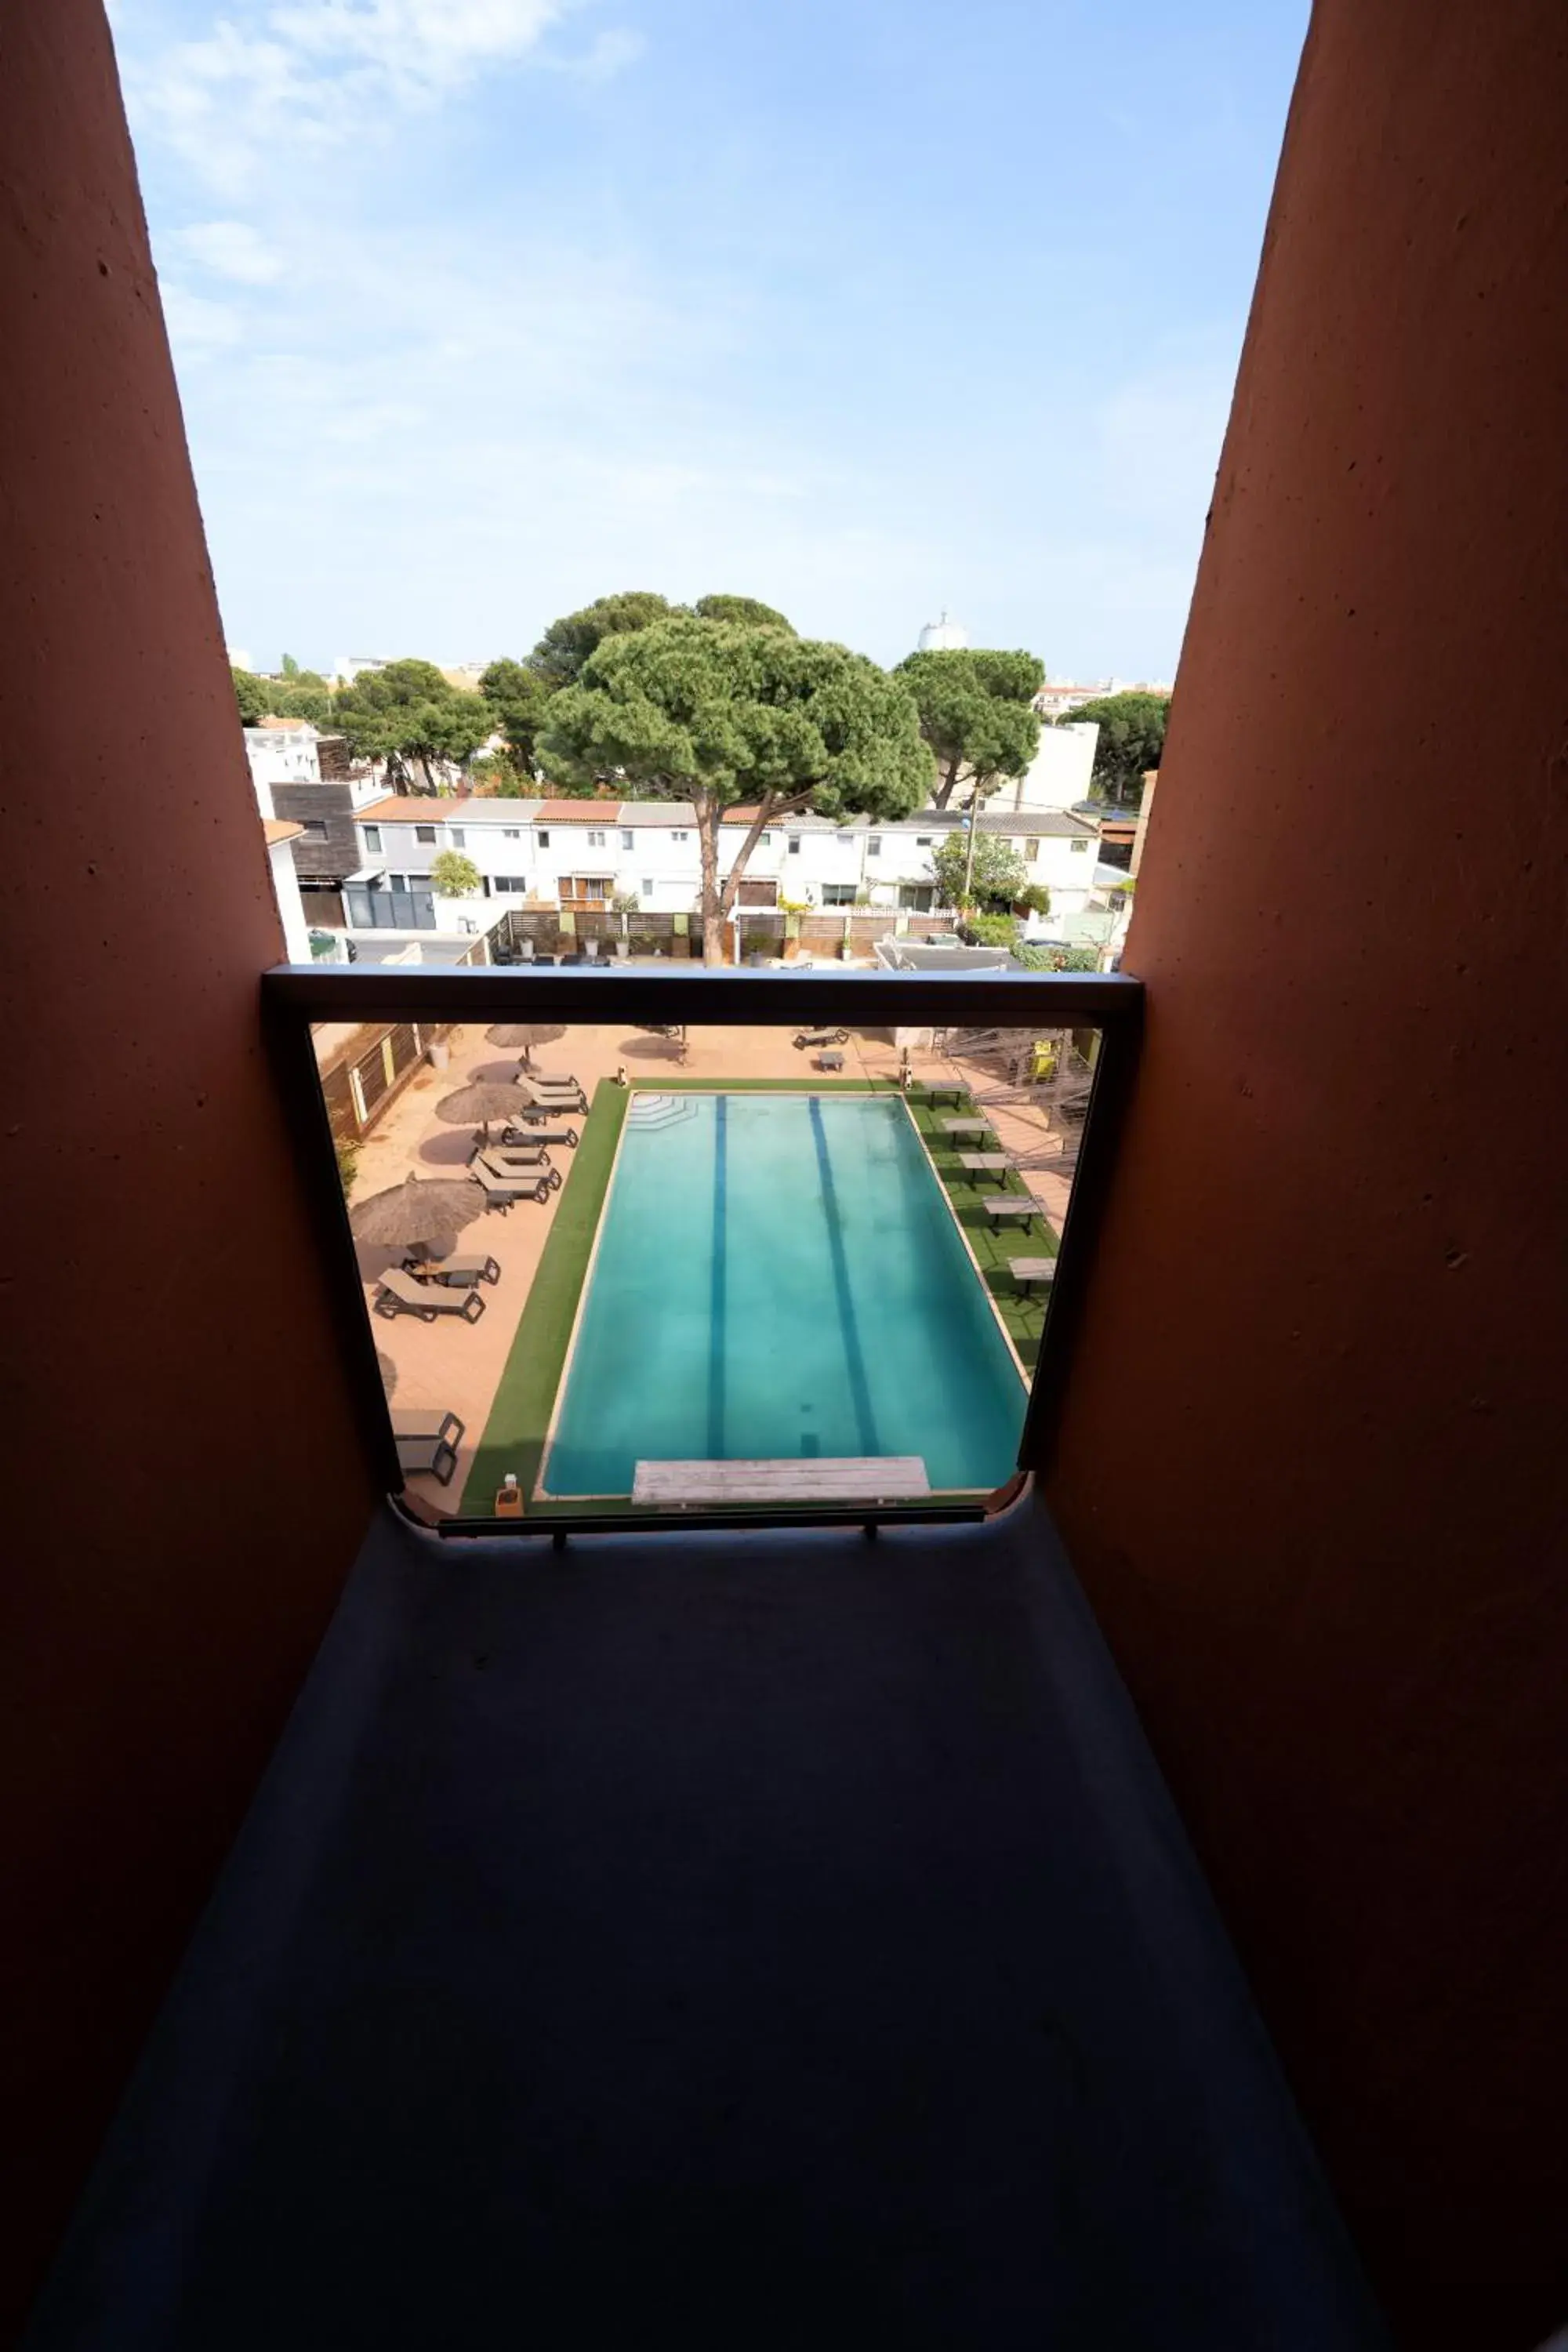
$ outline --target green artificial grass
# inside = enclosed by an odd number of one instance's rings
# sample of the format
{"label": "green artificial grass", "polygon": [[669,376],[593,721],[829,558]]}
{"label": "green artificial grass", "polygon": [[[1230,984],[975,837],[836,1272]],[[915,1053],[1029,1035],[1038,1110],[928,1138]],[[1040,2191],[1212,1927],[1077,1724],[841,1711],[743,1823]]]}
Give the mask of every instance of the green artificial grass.
{"label": "green artificial grass", "polygon": [[531,1500],[552,1413],[616,1148],[632,1094],[610,1080],[600,1080],[555,1210],[550,1231],[465,1488],[459,1517],[489,1517],[506,1472],[516,1473],[530,1517],[547,1507]]}
{"label": "green artificial grass", "polygon": [[1026,1193],[1030,1188],[1016,1170],[1009,1170],[1000,1188],[989,1181],[977,1192],[958,1163],[958,1151],[984,1146],[983,1139],[952,1139],[936,1122],[948,1107],[935,1108],[917,1093],[910,1097],[910,1106],[936,1173],[946,1191],[990,1292],[1023,1363],[1032,1371],[1038,1356],[1049,1297],[1048,1293],[1018,1294],[1006,1263],[1010,1256],[1056,1256],[1059,1243],[1043,1215],[1036,1218],[1036,1232],[994,1225],[979,1203],[998,1190]]}

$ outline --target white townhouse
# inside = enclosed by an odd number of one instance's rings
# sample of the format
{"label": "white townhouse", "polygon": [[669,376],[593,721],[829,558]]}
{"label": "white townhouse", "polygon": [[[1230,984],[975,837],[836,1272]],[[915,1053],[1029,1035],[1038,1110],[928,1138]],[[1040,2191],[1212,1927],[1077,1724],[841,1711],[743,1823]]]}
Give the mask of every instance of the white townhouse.
{"label": "white townhouse", "polygon": [[[688,804],[662,802],[387,796],[354,812],[362,862],[343,887],[351,929],[393,922],[409,929],[487,929],[508,903],[564,910],[605,910],[623,899],[647,914],[691,915],[700,906],[700,864],[695,814]],[[967,823],[963,811],[926,811],[887,824],[858,816],[841,824],[811,814],[791,814],[759,836],[740,885],[741,906],[928,911],[934,902],[932,858],[944,837]],[[1094,886],[1098,828],[1068,810],[1039,806],[1003,810],[989,804],[976,821],[982,832],[1009,840],[1031,880],[1051,891],[1051,915],[1030,919],[1031,936],[1060,936],[1063,920],[1086,909]],[[446,849],[468,857],[481,878],[479,898],[449,899],[431,892],[433,861]],[[728,811],[721,829],[721,871],[727,874],[751,822],[749,811]]]}

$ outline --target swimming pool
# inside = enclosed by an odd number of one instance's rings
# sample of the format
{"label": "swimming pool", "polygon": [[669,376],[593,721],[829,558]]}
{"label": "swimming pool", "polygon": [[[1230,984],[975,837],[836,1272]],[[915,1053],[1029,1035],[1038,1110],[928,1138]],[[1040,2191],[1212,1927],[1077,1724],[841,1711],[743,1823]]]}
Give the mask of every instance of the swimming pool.
{"label": "swimming pool", "polygon": [[551,1496],[626,1496],[639,1460],[921,1455],[932,1489],[991,1489],[1013,1473],[1026,1399],[1024,1381],[901,1099],[887,1097],[745,1094],[638,1096],[629,1110],[542,1480]]}

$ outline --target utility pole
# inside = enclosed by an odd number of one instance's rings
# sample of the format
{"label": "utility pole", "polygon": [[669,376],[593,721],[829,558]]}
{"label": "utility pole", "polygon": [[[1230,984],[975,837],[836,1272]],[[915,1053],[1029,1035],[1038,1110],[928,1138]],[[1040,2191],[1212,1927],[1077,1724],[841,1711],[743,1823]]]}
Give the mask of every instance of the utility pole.
{"label": "utility pole", "polygon": [[977,784],[973,791],[967,816],[968,838],[963,893],[963,900],[966,906],[971,902],[975,845],[976,815],[981,795]]}

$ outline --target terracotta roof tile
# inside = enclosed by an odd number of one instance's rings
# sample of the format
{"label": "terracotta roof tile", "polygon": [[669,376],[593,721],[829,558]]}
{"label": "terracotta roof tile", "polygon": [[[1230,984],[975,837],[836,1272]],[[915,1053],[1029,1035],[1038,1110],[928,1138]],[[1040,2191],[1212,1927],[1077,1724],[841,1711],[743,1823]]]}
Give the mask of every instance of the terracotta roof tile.
{"label": "terracotta roof tile", "polygon": [[355,811],[356,822],[397,824],[402,823],[439,824],[463,821],[463,811],[468,804],[465,800],[390,795]]}

